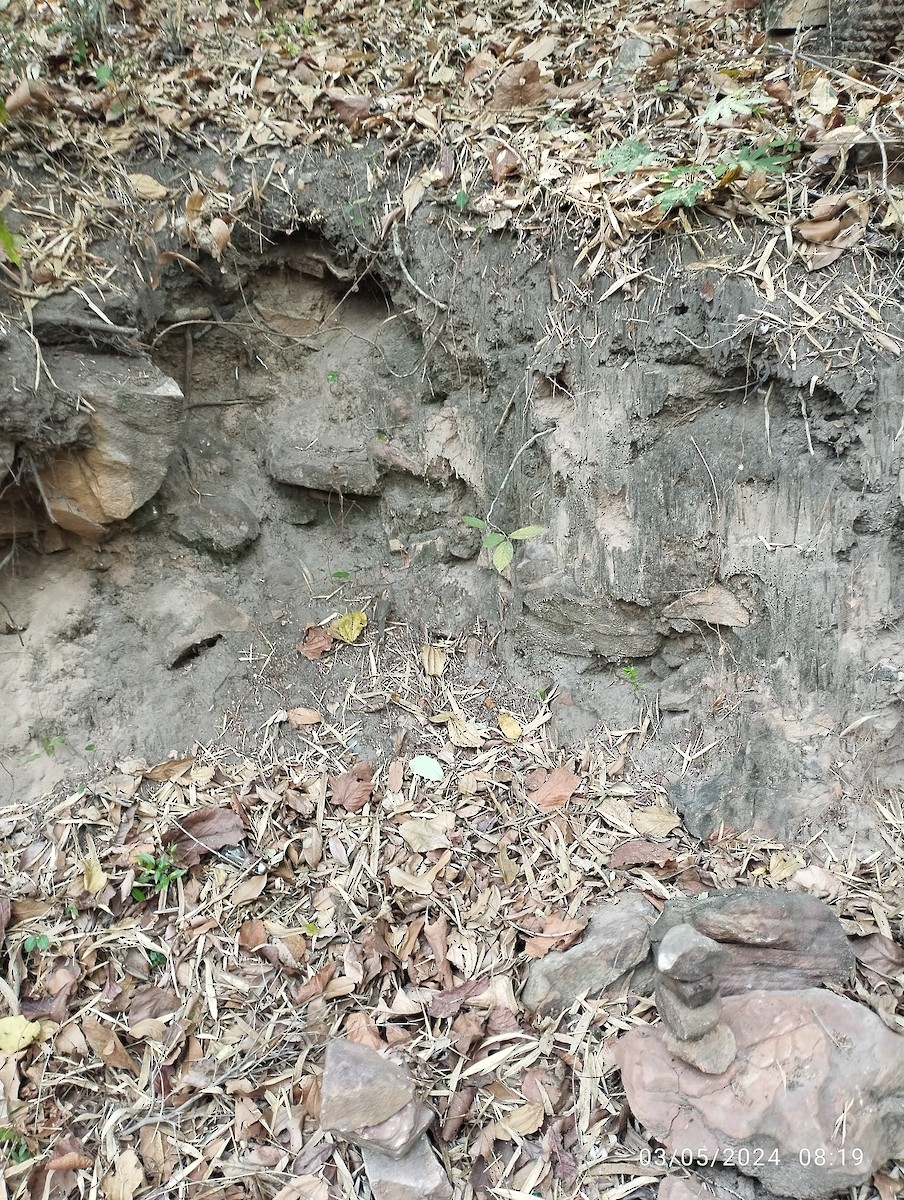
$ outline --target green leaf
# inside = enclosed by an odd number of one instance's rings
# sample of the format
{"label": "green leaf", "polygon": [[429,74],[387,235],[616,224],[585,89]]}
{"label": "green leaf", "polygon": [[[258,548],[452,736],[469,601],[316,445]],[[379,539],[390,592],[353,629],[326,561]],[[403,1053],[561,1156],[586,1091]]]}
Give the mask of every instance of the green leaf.
{"label": "green leaf", "polygon": [[425,755],[420,755],[410,759],[409,768],[412,774],[431,781],[440,783],[444,781],[445,775],[442,765],[435,758]]}
{"label": "green leaf", "polygon": [[694,122],[698,126],[711,125],[730,120],[735,116],[749,116],[767,106],[770,100],[768,95],[753,88],[740,88],[735,92],[717,99],[712,100]]}
{"label": "green leaf", "polygon": [[505,536],[502,532],[490,531],[484,538],[482,544],[484,548],[493,549],[506,540]]}
{"label": "green leaf", "polygon": [[8,110],[2,98],[0,98],[0,124],[6,125],[9,120],[9,115]]}
{"label": "green leaf", "polygon": [[495,549],[492,556],[492,563],[497,572],[502,573],[512,562],[514,555],[514,548],[512,544],[508,539],[504,539]]}
{"label": "green leaf", "polygon": [[6,225],[1,215],[0,218],[0,249],[10,261],[15,265],[19,265],[21,261],[19,253],[16,247],[14,237]]}
{"label": "green leaf", "polygon": [[456,194],[455,202],[459,210],[462,211],[467,207],[469,200],[468,193],[462,189]]}
{"label": "green leaf", "polygon": [[657,205],[664,211],[680,206],[690,208],[694,206],[707,189],[707,184],[703,182],[687,183],[682,187],[668,187],[656,197]]}
{"label": "green leaf", "polygon": [[634,139],[626,139],[621,142],[600,152],[594,159],[594,166],[606,168],[610,174],[634,171],[642,167],[657,166],[661,161],[660,156],[645,144]]}
{"label": "green leaf", "polygon": [[479,530],[484,530],[488,527],[486,521],[480,519],[472,516],[465,515],[461,519],[466,525]]}
{"label": "green leaf", "polygon": [[547,532],[547,527],[536,525],[530,525],[519,528],[508,535],[510,540],[515,541],[530,539],[541,535]]}
{"label": "green leaf", "polygon": [[103,88],[113,80],[114,73],[112,67],[102,64],[97,66],[95,73],[95,78],[98,86]]}

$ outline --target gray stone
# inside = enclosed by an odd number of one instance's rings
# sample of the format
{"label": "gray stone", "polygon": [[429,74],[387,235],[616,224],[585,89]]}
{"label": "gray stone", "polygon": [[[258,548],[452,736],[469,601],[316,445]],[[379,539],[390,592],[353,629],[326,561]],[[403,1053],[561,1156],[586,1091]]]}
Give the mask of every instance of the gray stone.
{"label": "gray stone", "polygon": [[592,916],[580,942],[566,951],[550,953],[531,964],[526,985],[521,998],[527,1008],[544,1014],[563,1011],[583,995],[596,996],[608,990],[617,990],[626,985],[632,970],[644,962],[649,952],[648,930],[654,913],[650,905],[639,895],[632,893],[620,898]]}
{"label": "gray stone", "polygon": [[724,999],[722,1020],[736,1039],[737,1055],[725,1072],[709,1076],[675,1055],[666,1044],[666,1031],[660,1027],[634,1027],[616,1043],[615,1054],[631,1110],[649,1134],[663,1142],[668,1155],[692,1154],[730,1162],[761,1181],[771,1192],[804,1200],[831,1195],[864,1183],[890,1159],[904,1154],[904,1037],[892,1033],[870,1009],[822,988],[797,991],[756,991]]}
{"label": "gray stone", "polygon": [[362,1152],[366,1174],[376,1200],[451,1200],[453,1191],[445,1171],[435,1155],[428,1138],[424,1134],[404,1159],[394,1159],[376,1150],[364,1148]]}
{"label": "gray stone", "polygon": [[659,1015],[671,1033],[677,1038],[683,1040],[690,1040],[699,1038],[713,1029],[719,1021],[722,1008],[721,999],[717,996],[700,1006],[692,1007],[686,1004],[668,988],[668,980],[660,976],[657,981],[654,996]]}
{"label": "gray stone", "polygon": [[682,1040],[673,1036],[666,1031],[664,1039],[665,1046],[674,1055],[705,1074],[720,1074],[727,1070],[736,1057],[737,1047],[733,1032],[727,1024],[720,1023],[699,1038],[691,1040]]}
{"label": "gray stone", "polygon": [[414,1082],[407,1071],[372,1048],[344,1039],[335,1039],[327,1046],[321,1092],[321,1123],[325,1129],[345,1137],[388,1121],[415,1099]]}
{"label": "gray stone", "polygon": [[812,896],[760,888],[741,888],[716,891],[698,899],[669,900],[649,934],[654,947],[658,947],[670,929],[687,922],[708,937],[722,944],[727,960],[717,980],[723,995],[755,989],[793,989],[831,983],[843,986],[849,982],[855,958],[839,919],[826,904]]}
{"label": "gray stone", "polygon": [[656,965],[658,970],[672,979],[684,982],[697,982],[715,974],[723,967],[727,959],[726,951],[719,943],[701,933],[690,924],[672,926],[665,934],[656,950]]}
{"label": "gray stone", "polygon": [[229,558],[239,553],[257,539],[260,533],[260,525],[255,515],[241,499],[227,494],[202,494],[201,500],[179,507],[174,528],[175,537],[186,544],[219,556]]}
{"label": "gray stone", "polygon": [[[675,996],[686,1005],[692,1008],[699,1007],[719,995],[719,982],[715,976],[709,976],[704,979],[695,981],[687,982],[668,977],[668,986]],[[656,972],[656,976],[658,979],[660,973]]]}
{"label": "gray stone", "polygon": [[135,611],[135,620],[154,642],[160,661],[170,668],[178,665],[199,650],[231,632],[244,632],[250,621],[245,612],[218,596],[204,589],[193,588],[183,581],[166,580],[160,583],[142,596],[130,598],[130,605]]}
{"label": "gray stone", "polygon": [[319,435],[299,425],[296,415],[290,413],[275,417],[266,454],[266,467],[269,474],[276,481],[323,492],[374,497],[380,493],[379,476],[373,458],[365,445],[341,435],[335,428],[324,429]]}
{"label": "gray stone", "polygon": [[433,1122],[435,1114],[431,1108],[419,1099],[413,1099],[396,1113],[380,1123],[357,1130],[348,1130],[342,1134],[346,1139],[362,1147],[372,1148],[394,1159],[403,1158],[418,1140],[429,1128]]}

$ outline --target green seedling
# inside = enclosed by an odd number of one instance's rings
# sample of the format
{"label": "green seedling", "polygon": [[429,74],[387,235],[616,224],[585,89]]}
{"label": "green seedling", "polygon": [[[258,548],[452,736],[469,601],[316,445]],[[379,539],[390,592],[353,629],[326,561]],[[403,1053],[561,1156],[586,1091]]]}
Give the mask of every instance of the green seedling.
{"label": "green seedling", "polygon": [[339,380],[339,372],[335,370],[332,370],[327,373],[326,379],[331,385],[337,383]]}
{"label": "green seedling", "polygon": [[141,873],[136,877],[131,893],[133,900],[143,902],[152,896],[164,893],[172,883],[185,875],[186,869],[177,867],[171,853],[163,849],[158,856],[146,853],[137,855],[137,864],[141,869]]}
{"label": "green seedling", "polygon": [[341,582],[350,578],[351,574],[349,571],[342,570],[338,570],[331,573],[331,578]]}
{"label": "green seedling", "polygon": [[23,948],[27,954],[36,951],[45,951],[49,949],[50,945],[50,939],[47,934],[30,934],[26,936],[23,942]]}
{"label": "green seedling", "polygon": [[482,547],[491,551],[492,566],[501,574],[513,561],[515,548],[513,543],[534,538],[546,532],[546,527],[535,525],[525,526],[508,533],[490,527],[487,521],[471,516],[464,516],[462,519],[465,524],[484,533]]}
{"label": "green seedling", "polygon": [[469,201],[469,195],[464,189],[460,189],[455,198],[455,203],[461,213],[467,208]]}
{"label": "green seedling", "polygon": [[0,1152],[4,1153],[12,1163],[22,1163],[32,1158],[33,1154],[25,1137],[17,1131],[9,1127],[0,1127]]}
{"label": "green seedling", "polygon": [[167,957],[163,952],[152,950],[148,952],[149,966],[155,971],[160,971],[164,969],[167,963]]}
{"label": "green seedling", "polygon": [[66,744],[67,739],[61,736],[49,736],[40,739],[41,750],[28,757],[25,761],[32,762],[40,758],[44,755],[50,758],[54,757],[57,748]]}
{"label": "green seedling", "polygon": [[629,683],[630,683],[636,694],[643,691],[643,685],[639,679],[638,670],[636,666],[627,666],[620,668],[618,673],[619,677]]}

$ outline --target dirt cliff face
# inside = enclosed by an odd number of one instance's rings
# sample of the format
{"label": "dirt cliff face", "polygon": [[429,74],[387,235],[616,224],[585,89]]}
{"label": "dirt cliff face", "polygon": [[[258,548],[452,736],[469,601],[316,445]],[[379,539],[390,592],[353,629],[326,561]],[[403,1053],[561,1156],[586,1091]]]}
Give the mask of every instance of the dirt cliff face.
{"label": "dirt cliff face", "polygon": [[[238,247],[216,283],[173,271],[153,296],[137,296],[116,321],[140,329],[147,381],[174,380],[153,454],[154,422],[140,421],[140,466],[169,461],[161,488],[132,514],[93,514],[103,528],[91,542],[50,522],[41,490],[48,463],[88,455],[97,435],[75,401],[55,419],[53,439],[19,415],[2,430],[16,464],[6,502],[27,508],[6,593],[5,689],[14,695],[0,737],[21,784],[27,758],[37,788],[97,753],[162,755],[197,737],[241,738],[315,686],[342,696],[352,676],[324,678],[293,649],[301,627],[330,609],[371,602],[377,621],[398,620],[457,638],[477,629],[497,635],[499,686],[554,696],[558,741],[578,745],[596,730],[648,723],[650,761],[665,774],[689,829],[707,837],[723,824],[789,837],[823,827],[847,843],[869,813],[855,804],[869,788],[894,784],[904,649],[901,644],[900,367],[857,332],[820,344],[801,277],[797,305],[764,294],[744,271],[752,249],[719,233],[710,247],[674,238],[634,273],[613,262],[612,276],[585,286],[565,249],[478,229],[425,205],[401,234],[368,252],[342,198],[367,163],[352,154],[340,163],[327,161],[301,199],[283,196],[261,212],[268,248]],[[463,516],[479,516],[503,534],[533,524],[547,531],[514,544],[514,563],[498,575]],[[361,749],[383,754],[398,732],[379,716],[362,715]],[[73,751],[40,752],[55,737]],[[116,347],[93,348],[115,367]]]}

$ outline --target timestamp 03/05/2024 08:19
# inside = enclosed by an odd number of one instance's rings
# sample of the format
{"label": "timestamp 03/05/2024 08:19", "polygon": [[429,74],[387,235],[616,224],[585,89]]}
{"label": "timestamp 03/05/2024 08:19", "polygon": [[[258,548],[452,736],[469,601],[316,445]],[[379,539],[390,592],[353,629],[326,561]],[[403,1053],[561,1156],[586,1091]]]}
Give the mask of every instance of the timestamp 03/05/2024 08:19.
{"label": "timestamp 03/05/2024 08:19", "polygon": [[[661,1147],[657,1148],[644,1148],[639,1155],[641,1165],[665,1168],[719,1165],[749,1168],[764,1165],[781,1165],[782,1158],[777,1149],[738,1147],[727,1147],[717,1150],[685,1149],[671,1153]],[[859,1147],[800,1147],[796,1157],[800,1165],[806,1167],[837,1166],[861,1167],[865,1160],[864,1152]]]}

